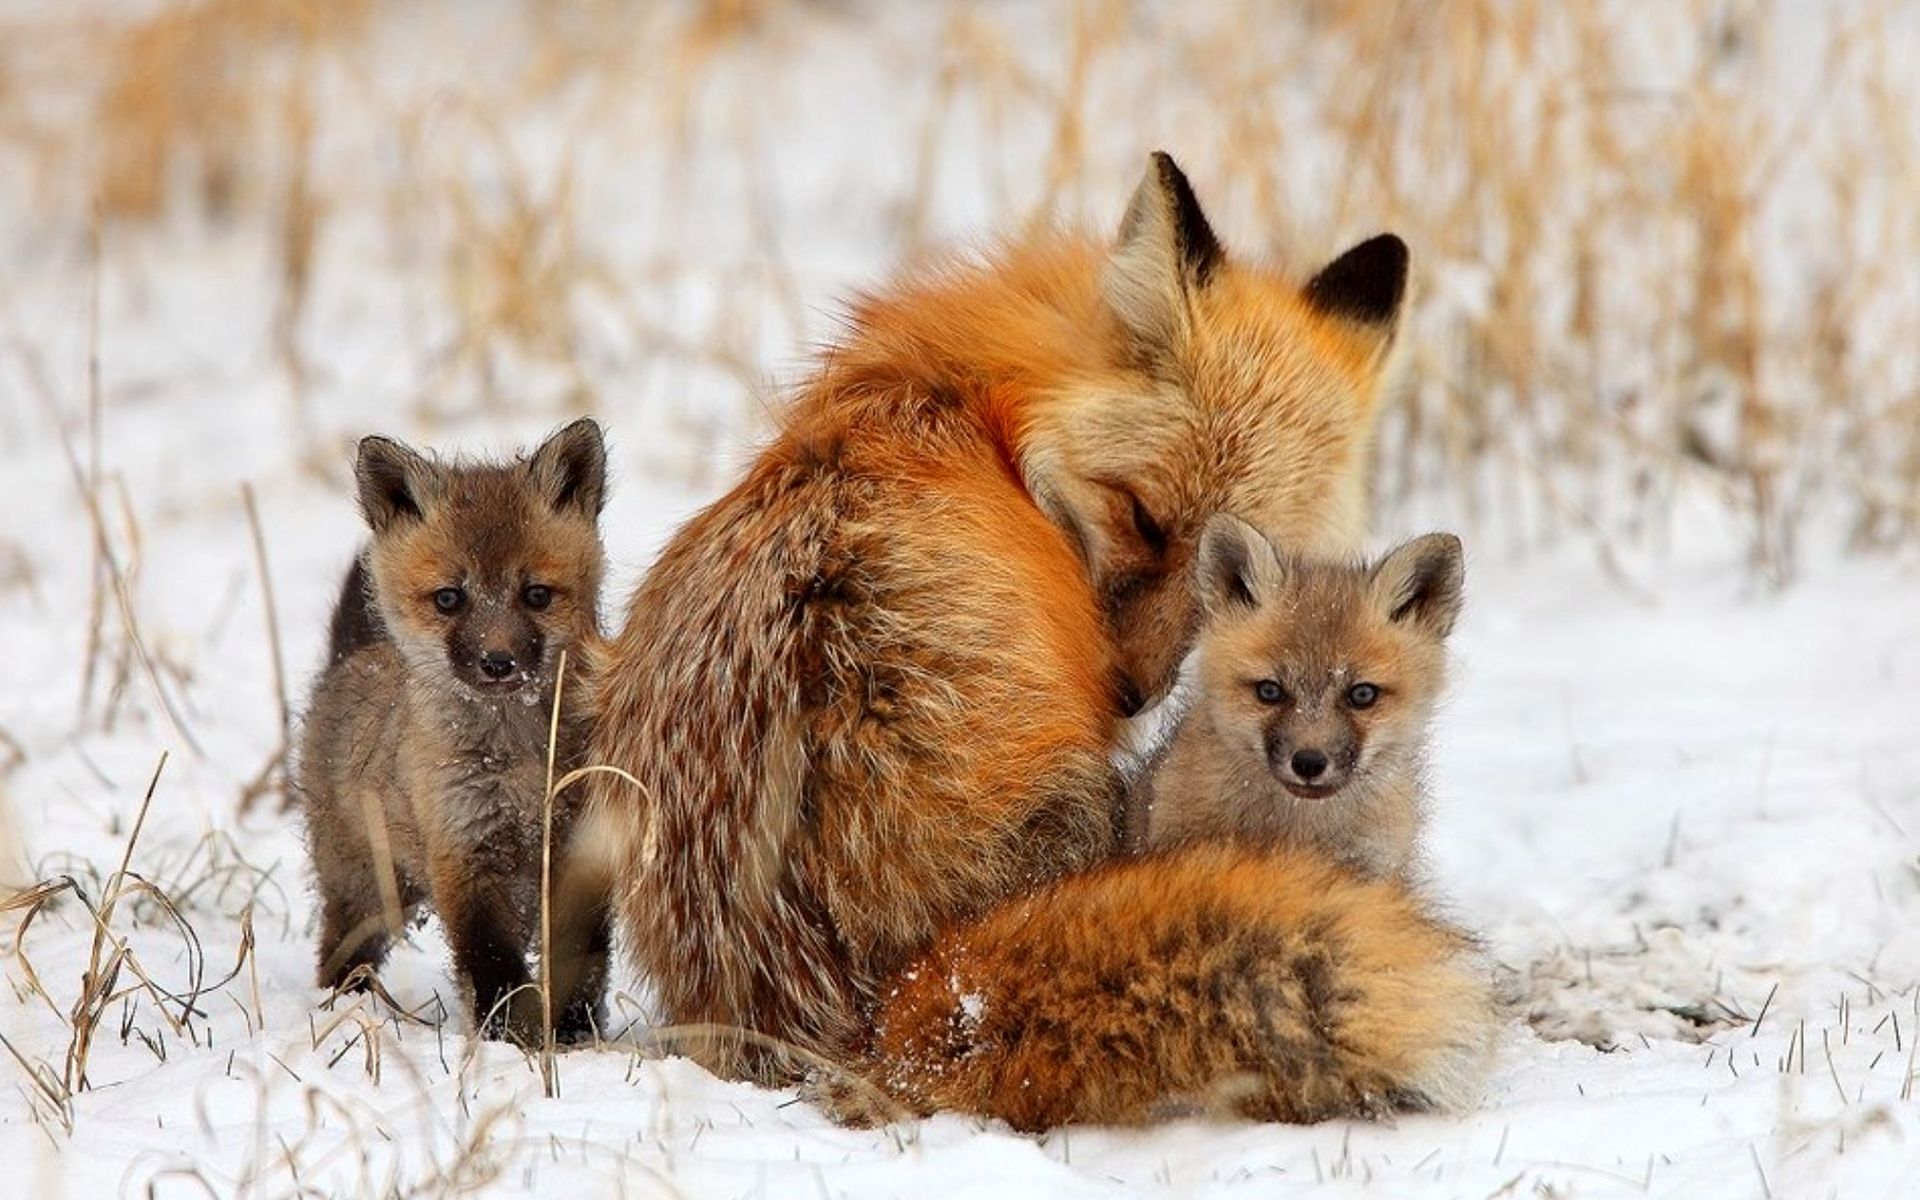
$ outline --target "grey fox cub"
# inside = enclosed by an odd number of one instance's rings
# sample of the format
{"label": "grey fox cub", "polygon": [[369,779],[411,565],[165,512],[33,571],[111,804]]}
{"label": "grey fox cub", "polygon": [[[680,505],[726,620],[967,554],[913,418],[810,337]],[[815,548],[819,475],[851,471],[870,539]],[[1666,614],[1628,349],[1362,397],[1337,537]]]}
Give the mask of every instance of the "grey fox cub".
{"label": "grey fox cub", "polygon": [[1407,876],[1424,814],[1422,772],[1429,725],[1446,675],[1445,643],[1462,604],[1461,543],[1451,534],[1432,534],[1407,542],[1371,564],[1291,558],[1244,521],[1222,514],[1208,523],[1196,563],[1205,616],[1197,645],[1198,674],[1190,703],[1135,798],[1130,824],[1136,841],[1152,847],[1222,835],[1277,840],[1313,846],[1371,876]]}

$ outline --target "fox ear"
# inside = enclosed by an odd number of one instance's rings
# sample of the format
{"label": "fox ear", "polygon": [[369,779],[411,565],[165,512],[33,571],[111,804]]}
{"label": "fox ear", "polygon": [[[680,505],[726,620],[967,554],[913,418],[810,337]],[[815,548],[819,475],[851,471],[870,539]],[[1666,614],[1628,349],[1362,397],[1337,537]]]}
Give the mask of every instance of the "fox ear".
{"label": "fox ear", "polygon": [[1412,624],[1436,638],[1446,638],[1453,628],[1463,603],[1463,552],[1460,540],[1450,533],[1433,533],[1411,540],[1389,553],[1371,572],[1372,596],[1391,622]]}
{"label": "fox ear", "polygon": [[1155,350],[1169,350],[1185,339],[1189,327],[1188,296],[1204,287],[1224,260],[1224,254],[1185,175],[1170,156],[1156,150],[1126,210],[1113,251],[1101,279],[1105,301],[1129,332]]}
{"label": "fox ear", "polygon": [[1370,346],[1377,358],[1389,347],[1396,330],[1406,287],[1409,259],[1407,245],[1394,234],[1380,234],[1346,251],[1314,276],[1303,290],[1306,299],[1316,310],[1343,323]]}
{"label": "fox ear", "polygon": [[1284,573],[1283,562],[1271,542],[1254,527],[1233,514],[1222,512],[1210,518],[1203,530],[1196,558],[1198,592],[1204,609],[1213,614],[1256,608],[1264,596],[1277,585]]}
{"label": "fox ear", "polygon": [[430,501],[437,469],[418,453],[395,440],[380,436],[366,436],[358,444],[355,473],[359,505],[371,531],[378,536],[401,520],[422,520],[425,506]]}
{"label": "fox ear", "polygon": [[606,495],[606,470],[604,438],[596,421],[582,417],[554,433],[533,453],[528,463],[528,470],[536,488],[558,512],[571,512],[589,519],[596,519],[604,506]]}

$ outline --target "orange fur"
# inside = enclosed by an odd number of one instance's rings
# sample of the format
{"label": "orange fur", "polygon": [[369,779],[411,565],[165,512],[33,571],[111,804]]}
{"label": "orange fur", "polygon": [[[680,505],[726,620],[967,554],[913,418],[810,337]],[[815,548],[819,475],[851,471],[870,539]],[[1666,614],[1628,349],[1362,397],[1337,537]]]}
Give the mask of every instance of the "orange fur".
{"label": "orange fur", "polygon": [[[1363,880],[1306,848],[1212,843],[1109,864],[1003,905],[981,920],[952,927],[900,975],[875,1017],[875,1038],[863,1074],[914,1114],[946,1110],[997,1117],[1024,1131],[1075,1123],[1137,1124],[1191,1110],[1293,1122],[1464,1104],[1471,1096],[1500,1027],[1490,980],[1470,939],[1427,916],[1400,882]],[[844,1115],[876,1115],[857,1089],[836,1089]]]}
{"label": "orange fur", "polygon": [[634,595],[626,625],[596,669],[596,756],[639,780],[596,779],[598,801],[626,827],[625,910],[636,956],[690,1052],[723,1073],[786,1078],[794,1065],[750,1050],[770,1038],[812,1055],[842,1056],[861,1043],[883,979],[953,923],[1114,853],[1122,798],[1109,758],[1120,715],[1167,688],[1196,618],[1187,567],[1206,517],[1233,508],[1308,546],[1341,549],[1356,541],[1379,364],[1404,275],[1404,248],[1383,238],[1340,260],[1305,291],[1274,273],[1226,262],[1177,168],[1158,156],[1114,243],[1060,232],[923,271],[857,304],[846,336],[793,398],[776,436],[737,485],[679,531]]}

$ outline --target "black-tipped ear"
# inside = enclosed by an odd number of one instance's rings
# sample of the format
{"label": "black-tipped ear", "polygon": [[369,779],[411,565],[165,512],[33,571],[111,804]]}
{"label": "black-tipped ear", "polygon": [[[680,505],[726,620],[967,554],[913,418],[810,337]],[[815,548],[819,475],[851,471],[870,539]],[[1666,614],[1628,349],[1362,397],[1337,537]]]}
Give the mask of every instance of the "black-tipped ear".
{"label": "black-tipped ear", "polygon": [[528,469],[536,487],[556,511],[576,513],[589,519],[596,519],[604,506],[606,495],[606,472],[604,440],[599,425],[590,418],[580,418],[553,434],[530,456]]}
{"label": "black-tipped ear", "polygon": [[382,534],[400,520],[422,520],[436,469],[418,453],[393,439],[375,435],[362,438],[358,445],[355,473],[359,505],[369,527],[375,535]]}
{"label": "black-tipped ear", "polygon": [[1217,513],[1204,527],[1196,557],[1197,587],[1202,606],[1211,614],[1254,608],[1276,586],[1284,572],[1282,560],[1270,541],[1249,523],[1229,513]]}
{"label": "black-tipped ear", "polygon": [[1373,598],[1391,622],[1414,624],[1435,638],[1446,638],[1453,628],[1463,603],[1464,562],[1461,541],[1453,534],[1435,533],[1416,538],[1391,551],[1372,571]]}
{"label": "black-tipped ear", "polygon": [[1185,175],[1170,156],[1156,150],[1125,212],[1112,255],[1103,277],[1103,291],[1110,307],[1131,332],[1160,348],[1167,348],[1184,336],[1187,326],[1186,296],[1204,287],[1224,261],[1224,253]]}
{"label": "black-tipped ear", "polygon": [[1320,312],[1376,334],[1382,350],[1391,339],[1405,295],[1410,255],[1405,243],[1393,234],[1380,234],[1351,248],[1321,270],[1305,287],[1304,294],[1309,303]]}
{"label": "black-tipped ear", "polygon": [[1198,201],[1187,177],[1172,157],[1162,150],[1151,153],[1147,171],[1135,192],[1121,223],[1118,241],[1123,246],[1145,236],[1165,242],[1174,252],[1186,276],[1202,287],[1224,259],[1224,253]]}

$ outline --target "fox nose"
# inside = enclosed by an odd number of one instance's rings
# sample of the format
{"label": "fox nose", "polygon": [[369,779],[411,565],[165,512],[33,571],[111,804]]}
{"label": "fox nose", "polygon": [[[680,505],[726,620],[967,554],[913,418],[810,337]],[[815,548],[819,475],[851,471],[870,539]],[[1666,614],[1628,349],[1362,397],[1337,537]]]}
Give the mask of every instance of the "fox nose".
{"label": "fox nose", "polygon": [[1329,760],[1325,753],[1312,749],[1297,750],[1291,757],[1290,764],[1294,773],[1303,780],[1312,780],[1318,778],[1326,771]]}
{"label": "fox nose", "polygon": [[480,670],[487,678],[496,680],[505,679],[515,670],[515,660],[510,653],[499,651],[484,651],[480,658]]}

